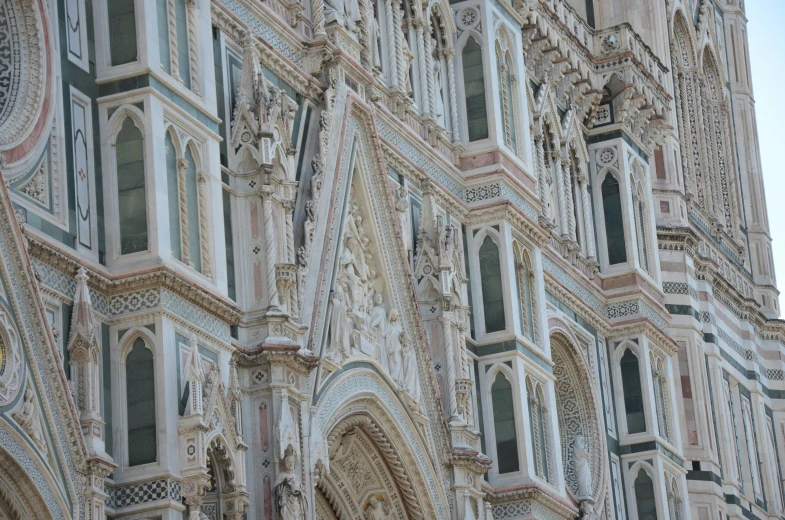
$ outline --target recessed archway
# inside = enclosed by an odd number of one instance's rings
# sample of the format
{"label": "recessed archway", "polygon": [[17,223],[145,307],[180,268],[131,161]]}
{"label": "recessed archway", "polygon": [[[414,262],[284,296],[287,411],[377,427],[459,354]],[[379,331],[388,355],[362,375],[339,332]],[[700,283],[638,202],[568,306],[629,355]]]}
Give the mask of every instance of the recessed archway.
{"label": "recessed archway", "polygon": [[597,401],[593,388],[588,365],[577,350],[573,342],[565,333],[559,331],[551,334],[550,339],[555,379],[556,400],[565,486],[572,497],[576,497],[578,487],[575,470],[574,444],[577,436],[583,436],[589,459],[589,466],[592,478],[592,495],[596,502],[604,491],[604,474],[603,465],[606,458],[604,440],[602,436]]}

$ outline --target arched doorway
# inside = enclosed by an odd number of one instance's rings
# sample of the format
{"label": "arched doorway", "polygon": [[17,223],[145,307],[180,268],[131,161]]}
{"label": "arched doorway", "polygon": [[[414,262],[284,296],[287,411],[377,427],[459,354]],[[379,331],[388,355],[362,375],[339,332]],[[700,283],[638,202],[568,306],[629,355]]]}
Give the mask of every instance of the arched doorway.
{"label": "arched doorway", "polygon": [[561,448],[565,486],[572,497],[576,499],[578,491],[578,479],[576,473],[576,439],[582,437],[585,450],[588,454],[588,465],[591,476],[591,497],[597,503],[604,490],[604,477],[603,462],[606,457],[606,447],[602,433],[598,403],[592,381],[589,365],[572,340],[562,331],[551,333],[550,339],[555,381],[556,404],[561,442]]}
{"label": "arched doorway", "polygon": [[224,443],[220,437],[216,437],[210,442],[207,452],[207,463],[209,482],[201,508],[201,512],[205,514],[209,520],[222,520],[227,510],[229,496],[236,491],[236,487],[231,459]]}
{"label": "arched doorway", "polygon": [[6,452],[0,447],[0,520],[25,520],[30,518],[45,519],[51,519],[52,517],[46,504],[39,493],[37,485],[31,481],[22,467]]}
{"label": "arched doorway", "polygon": [[319,481],[316,502],[316,511],[318,520],[362,518],[407,520],[424,518],[423,511],[403,464],[399,459],[387,435],[369,415],[353,415],[341,421],[328,438],[330,465],[330,472]]}

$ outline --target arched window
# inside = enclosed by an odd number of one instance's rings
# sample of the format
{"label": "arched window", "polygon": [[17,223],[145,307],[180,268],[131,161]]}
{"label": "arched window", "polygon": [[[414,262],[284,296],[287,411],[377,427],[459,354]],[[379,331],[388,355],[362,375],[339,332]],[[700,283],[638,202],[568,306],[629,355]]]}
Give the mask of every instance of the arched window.
{"label": "arched window", "polygon": [[175,10],[176,39],[177,41],[177,71],[185,87],[191,89],[191,79],[189,55],[188,22],[186,0],[174,0]]}
{"label": "arched window", "polygon": [[145,185],[145,173],[143,139],[143,135],[130,117],[126,117],[117,136],[115,145],[117,176],[120,254],[128,254],[143,251],[148,248],[148,230]]}
{"label": "arched window", "polygon": [[120,65],[136,61],[138,56],[137,49],[137,41],[135,17],[135,0],[108,0],[107,5],[109,30],[108,30],[110,50],[110,62],[112,66]]}
{"label": "arched window", "polygon": [[631,350],[627,349],[621,359],[620,365],[622,381],[627,427],[628,434],[640,433],[646,430],[645,414],[639,366],[639,360]]}
{"label": "arched window", "polygon": [[155,413],[155,389],[153,352],[147,346],[142,338],[137,338],[125,360],[128,450],[128,466],[135,466],[155,462],[157,458],[157,444],[156,439],[157,433]]}
{"label": "arched window", "polygon": [[468,142],[489,138],[484,78],[482,49],[479,43],[473,38],[469,37],[462,51],[462,61],[468,132]]}
{"label": "arched window", "polygon": [[641,468],[634,482],[636,507],[637,506],[638,520],[657,520],[657,511],[653,483],[651,478],[647,472]]}
{"label": "arched window", "polygon": [[185,187],[187,202],[188,253],[189,260],[196,270],[201,272],[202,268],[200,230],[199,195],[196,166],[191,146],[186,147],[185,160],[187,164],[185,171]]}
{"label": "arched window", "polygon": [[627,262],[627,257],[623,221],[622,209],[620,191],[620,186],[617,179],[609,172],[602,183],[601,189],[603,205],[607,246],[608,256],[608,264],[613,265]]}
{"label": "arched window", "polygon": [[490,236],[486,236],[479,251],[479,263],[481,279],[482,297],[484,314],[485,332],[490,333],[505,330],[504,302],[499,248]]}
{"label": "arched window", "polygon": [[168,197],[169,215],[170,242],[172,255],[178,260],[182,260],[180,221],[180,199],[178,175],[177,162],[177,151],[171,136],[171,132],[167,132],[165,140],[166,154],[167,190]]}
{"label": "arched window", "polygon": [[496,458],[498,462],[499,474],[511,473],[519,470],[519,462],[512,385],[502,372],[498,372],[491,389],[491,394],[493,413],[494,431],[496,443]]}

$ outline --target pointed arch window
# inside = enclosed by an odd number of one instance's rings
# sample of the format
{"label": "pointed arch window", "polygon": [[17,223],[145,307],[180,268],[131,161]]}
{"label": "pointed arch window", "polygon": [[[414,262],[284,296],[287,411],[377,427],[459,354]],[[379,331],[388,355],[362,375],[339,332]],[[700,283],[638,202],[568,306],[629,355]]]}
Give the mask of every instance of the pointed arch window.
{"label": "pointed arch window", "polygon": [[536,388],[532,388],[530,381],[527,389],[529,396],[529,411],[532,452],[534,457],[535,474],[547,481],[550,481],[550,442],[547,413],[544,397],[541,386],[537,385]]}
{"label": "pointed arch window", "polygon": [[124,255],[148,250],[148,229],[145,184],[144,143],[143,134],[130,117],[126,117],[116,138],[115,145],[115,153],[117,176],[120,253]]}
{"label": "pointed arch window", "polygon": [[493,412],[494,433],[496,444],[496,457],[498,464],[499,474],[504,474],[519,471],[519,463],[514,401],[511,383],[502,372],[498,372],[491,388],[491,396]]}
{"label": "pointed arch window", "polygon": [[462,62],[468,133],[468,142],[489,138],[483,64],[482,47],[473,37],[469,37],[462,51]]}
{"label": "pointed arch window", "polygon": [[504,309],[504,301],[499,247],[490,236],[486,236],[479,250],[479,261],[485,329],[486,333],[498,332],[506,328]]}
{"label": "pointed arch window", "polygon": [[634,488],[638,517],[639,520],[658,520],[653,481],[647,472],[641,468],[638,472],[637,476],[634,482]]}
{"label": "pointed arch window", "polygon": [[601,187],[606,236],[608,259],[608,264],[613,265],[627,262],[627,256],[623,220],[620,187],[619,182],[613,174],[608,172],[603,181]]}
{"label": "pointed arch window", "polygon": [[629,347],[625,352],[621,359],[620,365],[625,409],[627,428],[629,434],[645,432],[646,428],[645,413],[639,365],[639,360]]}
{"label": "pointed arch window", "polygon": [[154,362],[153,353],[142,338],[138,338],[134,341],[131,351],[127,354],[125,362],[128,448],[128,466],[136,466],[157,461],[157,444],[156,439],[157,433],[155,411],[155,395]]}

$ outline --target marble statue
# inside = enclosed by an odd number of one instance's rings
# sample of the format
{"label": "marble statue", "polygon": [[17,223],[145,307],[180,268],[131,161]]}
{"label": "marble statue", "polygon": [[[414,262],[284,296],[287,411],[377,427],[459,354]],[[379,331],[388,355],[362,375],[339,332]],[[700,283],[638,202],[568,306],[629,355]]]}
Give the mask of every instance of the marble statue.
{"label": "marble statue", "polygon": [[387,363],[390,377],[400,386],[403,384],[402,377],[402,348],[401,346],[403,334],[402,324],[399,318],[399,314],[397,310],[391,310],[386,337],[386,349]]}
{"label": "marble statue", "polygon": [[591,497],[592,493],[592,478],[589,457],[589,453],[583,435],[579,435],[575,438],[573,446],[574,468],[577,486],[576,495],[578,498]]}
{"label": "marble statue", "polygon": [[[386,325],[386,311],[383,305],[383,298],[380,292],[374,293],[372,307],[369,315],[368,326],[369,332],[376,342],[377,345],[383,345]],[[383,368],[387,371],[387,360],[382,349],[377,352],[377,357]]]}
{"label": "marble statue", "polygon": [[415,403],[419,403],[421,391],[419,379],[416,355],[414,346],[403,334],[401,337],[403,357],[403,385],[404,389]]}
{"label": "marble statue", "polygon": [[441,62],[436,58],[433,63],[434,90],[435,94],[435,112],[437,120],[441,126],[445,126],[444,101],[442,83],[442,69]]}
{"label": "marble statue", "polygon": [[330,322],[332,343],[331,344],[331,356],[340,363],[348,356],[350,345],[350,327],[348,321],[346,299],[342,286],[338,283],[333,291],[332,302],[332,312]]}
{"label": "marble statue", "polygon": [[403,186],[398,185],[397,187],[394,187],[394,193],[396,198],[395,205],[403,243],[405,251],[408,251],[412,249],[412,241],[411,232],[409,228],[409,209],[408,190]]}
{"label": "marble statue", "polygon": [[24,393],[23,404],[21,410],[12,414],[13,418],[19,425],[32,439],[39,449],[45,452],[47,451],[47,444],[45,439],[39,411],[35,399],[35,394],[32,389],[28,386]]}
{"label": "marble statue", "polygon": [[335,22],[353,33],[359,32],[358,25],[361,20],[361,14],[358,0],[325,0],[325,7],[326,13],[325,18],[327,22]]}
{"label": "marble statue", "polygon": [[277,478],[273,491],[274,501],[281,520],[305,520],[307,510],[305,494],[302,488],[299,476],[295,472],[295,468],[297,460],[294,450],[290,447],[285,451],[284,464],[285,470],[280,472]]}

